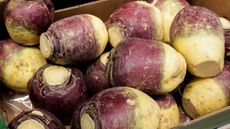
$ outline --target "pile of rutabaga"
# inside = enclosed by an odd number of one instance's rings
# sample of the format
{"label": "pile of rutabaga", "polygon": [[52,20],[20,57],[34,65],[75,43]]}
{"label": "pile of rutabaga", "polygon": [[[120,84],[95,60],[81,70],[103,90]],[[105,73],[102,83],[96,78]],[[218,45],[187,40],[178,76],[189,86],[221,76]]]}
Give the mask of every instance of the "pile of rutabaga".
{"label": "pile of rutabaga", "polygon": [[80,14],[64,18],[54,22],[54,8],[51,0],[9,0],[4,11],[4,22],[10,38],[0,41],[0,81],[8,88],[18,93],[23,92],[28,94],[34,109],[23,112],[10,121],[8,127],[12,129],[65,129],[64,125],[70,124],[72,129],[167,129],[175,127],[188,120],[197,118],[228,106],[230,98],[230,62],[226,61],[230,58],[229,52],[230,36],[230,22],[226,19],[219,17],[209,9],[202,7],[189,5],[185,0],[158,0],[134,1],[123,4],[112,13],[107,21],[103,22],[100,18],[91,14]]}

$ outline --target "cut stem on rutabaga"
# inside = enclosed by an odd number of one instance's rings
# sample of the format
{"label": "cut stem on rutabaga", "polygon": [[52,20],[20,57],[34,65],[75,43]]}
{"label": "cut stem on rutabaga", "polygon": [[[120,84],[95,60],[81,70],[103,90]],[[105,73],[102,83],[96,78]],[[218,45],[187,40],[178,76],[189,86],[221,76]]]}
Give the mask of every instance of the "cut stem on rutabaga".
{"label": "cut stem on rutabaga", "polygon": [[87,90],[84,78],[82,73],[78,69],[62,67],[63,66],[49,65],[45,65],[38,70],[30,81],[29,86],[29,96],[31,101],[34,106],[51,112],[63,122],[67,122],[70,120],[71,116],[75,109],[79,107],[83,102],[87,100]]}
{"label": "cut stem on rutabaga", "polygon": [[40,39],[40,49],[44,57],[54,63],[64,65],[74,64],[76,65],[86,63],[95,59],[102,54],[105,48],[108,41],[108,33],[106,27],[102,20],[95,16],[88,14],[80,14],[82,15],[77,15],[62,19],[52,24],[47,31],[41,34]]}
{"label": "cut stem on rutabaga", "polygon": [[77,110],[73,115],[71,129],[157,129],[159,124],[160,118],[160,110],[158,104],[150,97],[146,94],[139,90],[133,88],[127,87],[116,87],[108,89],[102,91],[97,94],[84,104],[80,111]]}

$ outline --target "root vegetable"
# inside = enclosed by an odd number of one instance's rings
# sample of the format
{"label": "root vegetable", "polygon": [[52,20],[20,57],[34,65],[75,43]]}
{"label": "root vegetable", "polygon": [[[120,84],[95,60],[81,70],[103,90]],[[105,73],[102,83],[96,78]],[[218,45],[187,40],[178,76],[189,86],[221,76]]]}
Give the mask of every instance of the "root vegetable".
{"label": "root vegetable", "polygon": [[50,25],[53,21],[54,13],[54,8],[52,2],[49,0],[10,0],[6,7],[5,12],[5,24],[8,32],[11,38],[17,43],[25,45],[29,45],[29,46],[38,44],[39,42],[39,38],[41,33],[47,30]]}
{"label": "root vegetable", "polygon": [[96,94],[97,93],[110,87],[109,84],[108,78],[106,76],[106,70],[109,54],[109,52],[105,52],[107,53],[102,54],[98,60],[87,68],[86,75],[86,81],[89,93],[92,95]]}
{"label": "root vegetable", "polygon": [[29,86],[29,96],[33,105],[36,107],[49,111],[52,113],[63,122],[67,122],[70,118],[75,109],[79,107],[85,100],[86,102],[87,96],[86,85],[84,81],[83,75],[79,70],[75,69],[66,68],[61,66],[49,65],[45,65],[36,72],[36,73],[30,81]]}
{"label": "root vegetable", "polygon": [[113,88],[107,89],[97,94],[86,103],[82,108],[80,112],[76,112],[73,116],[72,123],[72,129],[141,129],[157,129],[159,124],[160,116],[160,110],[158,104],[150,97],[144,93],[136,89],[127,87],[117,87]]}
{"label": "root vegetable", "polygon": [[162,94],[170,92],[176,88],[183,80],[185,76],[186,72],[186,63],[182,55],[177,52],[170,46],[164,43],[152,40],[140,39],[134,38],[130,38],[119,43],[117,47],[112,50],[111,55],[109,59],[108,66],[109,80],[112,86],[128,86],[139,89],[151,95]]}
{"label": "root vegetable", "polygon": [[160,112],[161,116],[160,119],[160,123],[158,129],[169,129],[177,126],[178,124],[179,126],[179,121],[180,117],[179,110],[177,104],[174,99],[172,95],[168,94],[164,94],[166,95],[162,95],[160,96],[154,97],[155,102],[156,101],[160,108]]}
{"label": "root vegetable", "polygon": [[230,75],[230,63],[225,61],[224,68],[222,72],[217,76],[212,78],[198,78],[193,80],[186,86],[184,91],[183,94],[182,103],[186,113],[192,118],[196,118],[207,114],[222,108],[228,106],[230,101],[230,79],[229,81]]}
{"label": "root vegetable", "polygon": [[49,28],[47,32],[41,34],[40,39],[40,48],[42,53],[44,57],[51,61],[55,63],[64,65],[69,64],[80,64],[85,63],[97,58],[101,54],[102,54],[105,48],[108,41],[108,33],[104,24],[98,17],[88,14],[80,14],[82,15],[77,15],[62,19],[52,24]]}
{"label": "root vegetable", "polygon": [[193,6],[187,6],[181,10],[176,16],[171,26],[170,33],[170,37],[173,47],[179,52],[183,55],[186,60],[188,67],[188,71],[194,75],[200,77],[211,77],[215,76],[221,72],[223,68],[224,60],[224,34],[222,26],[220,21],[217,15],[211,11],[203,7]]}
{"label": "root vegetable", "polygon": [[180,10],[186,6],[189,6],[188,2],[185,0],[149,0],[147,1],[153,5],[153,6],[157,7],[161,10],[163,17],[163,22],[164,34],[163,41],[169,43],[170,43],[170,35],[169,37],[170,32],[170,28],[173,20],[176,15]]}
{"label": "root vegetable", "polygon": [[61,122],[54,116],[50,113],[44,110],[38,109],[34,109],[34,110],[23,112],[20,114],[9,123],[9,129],[65,129]]}
{"label": "root vegetable", "polygon": [[230,21],[228,19],[221,17],[219,17],[221,23],[224,30],[230,29]]}
{"label": "root vegetable", "polygon": [[138,38],[151,39],[162,40],[163,36],[163,20],[161,11],[157,8],[144,1],[133,1],[135,2],[130,2],[123,5],[112,13],[108,21],[108,24],[109,40],[112,46],[114,47],[121,41],[129,37],[134,37]]}
{"label": "root vegetable", "polygon": [[7,86],[15,91],[26,92],[28,91],[28,83],[29,81],[37,70],[41,67],[46,64],[46,60],[45,59],[37,48],[20,46],[13,41],[11,40],[4,40],[0,41],[0,80]]}

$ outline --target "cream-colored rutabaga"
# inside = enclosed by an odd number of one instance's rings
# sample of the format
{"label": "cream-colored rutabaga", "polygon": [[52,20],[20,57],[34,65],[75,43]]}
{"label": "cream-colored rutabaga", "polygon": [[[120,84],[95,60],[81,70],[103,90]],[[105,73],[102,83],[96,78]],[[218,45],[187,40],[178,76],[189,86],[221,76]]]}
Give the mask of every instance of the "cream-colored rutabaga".
{"label": "cream-colored rutabaga", "polygon": [[173,90],[184,80],[186,72],[187,66],[186,67],[186,62],[183,56],[175,50],[175,49],[168,45],[164,43],[162,43],[163,53],[164,51],[163,62],[164,62],[163,65],[162,73],[163,75],[162,77],[160,91],[163,93],[167,93]]}
{"label": "cream-colored rutabaga", "polygon": [[219,17],[221,23],[224,30],[229,29],[230,29],[230,21],[227,19],[223,17]]}
{"label": "cream-colored rutabaga", "polygon": [[179,126],[179,121],[180,117],[179,110],[177,104],[174,99],[172,95],[170,94],[167,94],[163,95],[154,97],[155,101],[156,101],[160,108],[160,115],[161,113],[160,122],[158,128],[159,129],[169,129],[177,126],[178,124]]}
{"label": "cream-colored rutabaga", "polygon": [[0,56],[1,60],[0,61],[0,77],[3,83],[10,88],[17,91],[24,92],[28,92],[28,83],[29,81],[37,70],[41,67],[47,63],[45,59],[37,48],[20,46],[13,41],[11,40],[3,40],[1,41],[0,42],[0,52],[1,50]]}
{"label": "cream-colored rutabaga", "polygon": [[176,15],[180,10],[186,6],[189,6],[189,3],[185,0],[149,0],[147,1],[153,5],[153,6],[157,7],[161,10],[163,17],[163,21],[164,25],[163,23],[164,34],[163,41],[167,43],[170,43],[170,28],[173,20]]}
{"label": "cream-colored rutabaga", "polygon": [[219,75],[212,78],[197,78],[188,83],[183,93],[182,100],[183,107],[186,113],[191,117],[195,119],[196,118],[207,114],[220,109],[229,105],[230,103],[230,79],[229,81],[230,75],[230,63],[226,61],[225,60],[224,68],[222,72]]}

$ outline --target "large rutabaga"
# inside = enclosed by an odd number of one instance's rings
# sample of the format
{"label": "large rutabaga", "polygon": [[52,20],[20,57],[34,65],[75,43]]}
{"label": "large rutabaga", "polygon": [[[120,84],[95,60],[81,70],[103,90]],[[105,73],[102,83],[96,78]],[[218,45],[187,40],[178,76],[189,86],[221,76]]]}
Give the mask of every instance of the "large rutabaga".
{"label": "large rutabaga", "polygon": [[162,13],[163,17],[163,26],[164,32],[163,41],[169,43],[170,43],[170,29],[172,22],[176,15],[180,10],[186,6],[189,6],[188,2],[185,0],[146,0],[154,6],[160,9]]}
{"label": "large rutabaga", "polygon": [[53,21],[54,13],[54,8],[52,2],[49,0],[10,0],[6,7],[5,12],[5,24],[8,32],[11,38],[17,43],[25,45],[30,45],[28,46],[39,44],[39,38],[41,33],[47,30],[50,25]]}
{"label": "large rutabaga", "polygon": [[111,52],[107,68],[109,81],[112,86],[128,86],[136,88],[145,92],[152,95],[168,93],[175,89],[183,80],[185,76],[186,70],[186,64],[185,60],[181,54],[168,45],[164,43],[152,40],[141,39],[135,38],[125,40],[118,44]]}
{"label": "large rutabaga", "polygon": [[14,90],[22,92],[27,92],[28,90],[28,83],[29,81],[37,70],[41,67],[47,63],[45,59],[42,55],[39,49],[31,47],[26,47],[16,44],[14,41],[10,40],[3,40],[1,41],[0,42],[0,79],[5,85]]}
{"label": "large rutabaga", "polygon": [[224,60],[224,32],[220,21],[217,15],[211,11],[203,7],[191,6],[187,6],[180,11],[176,16],[171,26],[170,38],[173,46],[176,50],[182,54],[186,60],[188,67],[189,72],[196,76],[201,77],[210,77],[215,76],[221,72],[223,68]]}
{"label": "large rutabaga", "polygon": [[73,68],[68,68],[60,66],[52,65],[46,65],[37,70],[37,71],[34,75],[29,84],[29,96],[32,103],[34,107],[44,109],[52,113],[53,114],[63,122],[67,122],[71,118],[72,114],[76,108],[78,108],[81,104],[87,100],[87,90],[83,74],[80,70]]}
{"label": "large rutabaga", "polygon": [[124,4],[113,12],[110,17],[107,23],[108,30],[109,34],[109,40],[112,46],[114,47],[121,41],[127,38],[132,37],[148,39],[162,40],[163,36],[163,20],[161,11],[157,8],[144,1],[135,1]]}
{"label": "large rutabaga", "polygon": [[196,118],[207,114],[220,109],[229,105],[230,103],[230,62],[225,61],[223,70],[219,75],[212,78],[197,78],[191,81],[185,88],[183,95],[182,101],[183,107],[188,115],[193,118]]}
{"label": "large rutabaga", "polygon": [[116,88],[111,88],[98,93],[86,103],[82,108],[80,112],[76,111],[73,116],[72,123],[72,129],[141,129],[157,129],[159,124],[160,116],[160,110],[158,104],[150,97],[146,94],[136,89],[128,87],[114,87]]}
{"label": "large rutabaga", "polygon": [[108,41],[108,34],[105,26],[102,20],[95,16],[87,14],[80,14],[82,15],[77,15],[62,19],[52,24],[47,31],[41,34],[40,39],[40,49],[44,57],[51,61],[55,63],[64,65],[69,64],[82,64],[97,58],[101,54],[102,54],[105,48]]}

